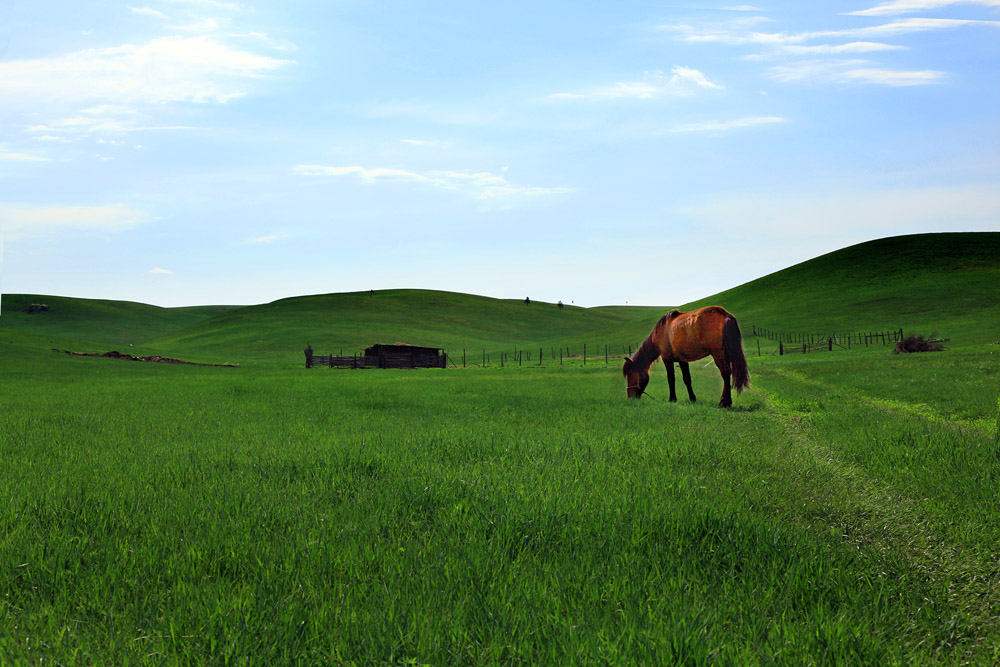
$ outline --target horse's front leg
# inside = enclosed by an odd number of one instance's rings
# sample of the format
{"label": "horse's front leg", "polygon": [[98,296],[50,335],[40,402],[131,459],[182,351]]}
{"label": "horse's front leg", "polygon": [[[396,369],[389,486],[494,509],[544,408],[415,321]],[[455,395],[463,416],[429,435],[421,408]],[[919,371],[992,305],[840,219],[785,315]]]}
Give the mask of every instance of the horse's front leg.
{"label": "horse's front leg", "polygon": [[678,362],[682,373],[682,377],[688,392],[689,398],[691,402],[696,402],[696,397],[693,390],[689,366],[688,362]]}
{"label": "horse's front leg", "polygon": [[669,387],[669,402],[676,402],[675,383],[675,379],[674,366],[672,361],[663,360],[664,365],[666,368]]}

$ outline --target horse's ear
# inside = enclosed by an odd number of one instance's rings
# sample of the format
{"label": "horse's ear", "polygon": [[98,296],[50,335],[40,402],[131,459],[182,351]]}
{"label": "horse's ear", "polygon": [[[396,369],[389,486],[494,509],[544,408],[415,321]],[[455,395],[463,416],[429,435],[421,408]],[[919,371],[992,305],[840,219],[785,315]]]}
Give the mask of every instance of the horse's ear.
{"label": "horse's ear", "polygon": [[627,373],[632,370],[633,362],[631,358],[626,357],[624,361],[623,368],[623,373]]}

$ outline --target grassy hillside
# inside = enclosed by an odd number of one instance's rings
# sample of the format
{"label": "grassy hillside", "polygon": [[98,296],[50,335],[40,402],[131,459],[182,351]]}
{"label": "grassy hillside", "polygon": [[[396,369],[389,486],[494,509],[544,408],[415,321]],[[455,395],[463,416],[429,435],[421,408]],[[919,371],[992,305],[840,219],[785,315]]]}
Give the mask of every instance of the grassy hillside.
{"label": "grassy hillside", "polygon": [[159,350],[217,358],[233,354],[255,360],[275,359],[298,364],[307,341],[318,354],[359,352],[373,343],[405,343],[445,348],[455,354],[464,347],[476,352],[560,342],[573,343],[589,335],[596,340],[638,320],[637,330],[648,329],[648,320],[659,316],[663,308],[584,308],[569,306],[560,309],[554,304],[536,301],[528,305],[519,300],[502,300],[449,292],[405,289],[319,295],[283,299],[269,304],[238,309],[177,332],[149,341]]}
{"label": "grassy hillside", "polygon": [[746,335],[754,324],[785,332],[824,333],[903,328],[906,333],[938,334],[951,338],[954,344],[976,344],[1000,339],[1000,289],[1000,232],[923,234],[887,238],[844,248],[684,306],[684,310],[712,303],[721,304],[739,317]]}
{"label": "grassy hillside", "polygon": [[[134,302],[23,294],[4,294],[2,298],[2,310],[0,314],[0,327],[22,330],[44,335],[89,341],[113,347],[126,347],[130,344],[138,344],[150,338],[183,328],[232,310],[236,306],[217,306],[165,308]],[[48,311],[31,313],[26,310],[33,304],[43,304],[49,307]]]}
{"label": "grassy hillside", "polygon": [[[209,362],[298,364],[307,341],[318,354],[359,352],[370,344],[401,342],[445,348],[455,357],[465,347],[471,355],[502,350],[590,346],[591,351],[611,344],[612,352],[621,353],[622,346],[640,341],[667,307],[558,308],[555,304],[496,299],[450,292],[404,289],[294,297],[256,306],[232,307],[161,308],[137,303],[26,295],[5,295],[0,327],[83,341],[91,352],[135,344],[134,350]],[[999,340],[1000,233],[952,233],[892,237],[842,249],[681,307],[687,309],[711,303],[722,305],[738,316],[748,338],[754,324],[778,331],[817,334],[903,328],[907,333],[937,333],[952,339],[951,345],[979,344]],[[49,304],[49,312],[29,314],[24,309],[32,303]]]}

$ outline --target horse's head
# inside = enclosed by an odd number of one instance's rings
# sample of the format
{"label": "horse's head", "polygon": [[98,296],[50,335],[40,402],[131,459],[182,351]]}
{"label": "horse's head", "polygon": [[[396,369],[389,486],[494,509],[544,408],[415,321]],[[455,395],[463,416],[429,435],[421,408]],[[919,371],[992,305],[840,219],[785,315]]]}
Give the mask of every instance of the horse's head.
{"label": "horse's head", "polygon": [[626,380],[627,390],[627,396],[630,398],[640,398],[645,391],[649,381],[649,375],[648,368],[644,368],[640,369],[630,358],[626,358],[623,367],[623,374]]}

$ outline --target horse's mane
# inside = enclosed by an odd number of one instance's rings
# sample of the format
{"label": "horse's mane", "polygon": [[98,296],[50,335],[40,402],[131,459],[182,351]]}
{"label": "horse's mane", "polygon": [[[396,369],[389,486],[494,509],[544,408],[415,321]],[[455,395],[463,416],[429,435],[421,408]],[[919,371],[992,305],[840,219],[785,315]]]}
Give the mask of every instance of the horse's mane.
{"label": "horse's mane", "polygon": [[653,337],[656,331],[666,318],[664,317],[647,337],[636,351],[630,358],[635,365],[640,368],[647,368],[660,356],[661,351],[658,345],[653,341]]}

